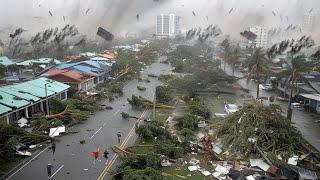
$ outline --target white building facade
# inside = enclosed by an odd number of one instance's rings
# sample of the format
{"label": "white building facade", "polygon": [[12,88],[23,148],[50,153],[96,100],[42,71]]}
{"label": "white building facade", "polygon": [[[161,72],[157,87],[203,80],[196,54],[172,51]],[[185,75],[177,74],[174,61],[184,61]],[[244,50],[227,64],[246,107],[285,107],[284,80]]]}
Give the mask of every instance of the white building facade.
{"label": "white building facade", "polygon": [[254,42],[249,42],[252,43],[256,46],[254,47],[259,47],[263,48],[267,47],[268,41],[268,34],[267,29],[260,26],[254,26],[249,29],[250,31],[257,35],[257,36]]}
{"label": "white building facade", "polygon": [[175,15],[176,14],[172,14],[166,15],[162,14],[158,16],[157,15],[156,33],[156,35],[163,36],[174,36],[180,34],[180,17]]}

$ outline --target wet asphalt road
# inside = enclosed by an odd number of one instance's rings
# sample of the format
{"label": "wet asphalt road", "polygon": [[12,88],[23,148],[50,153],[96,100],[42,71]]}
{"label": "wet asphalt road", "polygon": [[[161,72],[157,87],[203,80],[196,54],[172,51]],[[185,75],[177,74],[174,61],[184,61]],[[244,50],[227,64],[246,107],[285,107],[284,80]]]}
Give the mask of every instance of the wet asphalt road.
{"label": "wet asphalt road", "polygon": [[[316,123],[315,121],[320,120],[320,114],[310,113],[302,109],[293,108],[293,112],[292,121],[293,122],[295,127],[299,130],[305,139],[317,149],[320,151],[320,123]],[[242,79],[237,82],[241,85],[241,86],[250,90],[249,94],[253,96],[254,97],[256,97],[256,83],[250,80],[248,84],[246,79]],[[274,92],[260,90],[260,97],[269,97],[273,95],[278,95]],[[280,105],[283,111],[286,111],[289,103],[285,102],[275,101],[274,104],[276,104]],[[232,75],[232,69],[231,67],[227,65],[226,68],[226,73],[230,75]],[[234,75],[237,77],[243,77],[242,73],[236,70]],[[263,100],[264,104],[269,104],[269,101]],[[222,66],[220,67],[223,67],[223,63]]]}
{"label": "wet asphalt road", "polygon": [[[148,74],[167,74],[171,72],[169,65],[156,62],[144,70],[141,74],[142,79],[148,78],[151,82],[139,82],[136,80],[129,81],[124,88],[124,96],[117,98],[112,102],[104,102],[108,106],[112,106],[113,110],[105,110],[96,112],[90,119],[82,124],[73,127],[72,131],[77,131],[78,133],[67,135],[59,138],[60,141],[56,143],[56,151],[54,157],[50,149],[46,149],[42,151],[37,158],[32,161],[23,168],[13,174],[9,179],[24,180],[35,179],[39,180],[43,179],[47,179],[46,164],[51,163],[54,167],[52,171],[53,177],[50,179],[66,179],[70,180],[74,179],[81,180],[95,180],[101,173],[105,166],[105,160],[102,156],[99,161],[94,161],[91,152],[97,148],[99,148],[102,153],[107,146],[109,153],[109,160],[115,153],[109,148],[118,144],[116,133],[120,131],[122,134],[122,140],[126,137],[131,128],[135,124],[135,120],[126,120],[122,118],[120,113],[123,111],[139,117],[142,112],[132,109],[131,105],[127,103],[127,98],[131,98],[132,94],[142,96],[150,100],[154,98],[155,87],[161,83],[156,79],[158,78],[147,77]],[[137,90],[137,85],[144,86],[148,89],[145,91],[141,91]],[[133,143],[136,137],[134,134],[128,142],[127,146]],[[86,144],[79,144],[80,140],[85,140]],[[164,58],[162,56],[159,61]],[[107,175],[104,179],[107,179]]]}

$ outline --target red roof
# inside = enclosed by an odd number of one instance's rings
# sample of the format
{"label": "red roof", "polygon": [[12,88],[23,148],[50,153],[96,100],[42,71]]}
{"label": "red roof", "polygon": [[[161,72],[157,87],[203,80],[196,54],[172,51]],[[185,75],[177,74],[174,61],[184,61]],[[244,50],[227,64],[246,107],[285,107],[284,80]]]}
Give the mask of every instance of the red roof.
{"label": "red roof", "polygon": [[99,54],[99,56],[109,59],[114,59],[116,56],[114,53],[108,52],[107,53]]}
{"label": "red roof", "polygon": [[88,79],[92,78],[92,76],[85,75],[80,72],[71,70],[51,70],[42,75],[52,79],[56,80],[60,82],[69,83],[80,83],[85,81]]}

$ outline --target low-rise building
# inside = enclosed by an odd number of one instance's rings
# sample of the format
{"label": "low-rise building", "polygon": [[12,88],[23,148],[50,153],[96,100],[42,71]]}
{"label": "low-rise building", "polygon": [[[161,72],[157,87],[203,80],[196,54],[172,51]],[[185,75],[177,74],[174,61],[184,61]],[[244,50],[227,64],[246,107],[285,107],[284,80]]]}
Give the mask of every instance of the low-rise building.
{"label": "low-rise building", "polygon": [[67,84],[72,88],[77,91],[81,91],[85,92],[93,90],[94,84],[94,76],[84,74],[80,72],[71,70],[51,70],[41,75],[43,76],[54,80],[62,83]]}
{"label": "low-rise building", "polygon": [[2,87],[0,89],[0,121],[6,121],[8,124],[16,121],[23,117],[26,118],[32,117],[36,113],[43,113],[48,114],[50,113],[50,109],[49,105],[52,98],[63,100],[67,99],[67,92],[70,86],[47,78],[43,77],[37,79],[14,85]]}

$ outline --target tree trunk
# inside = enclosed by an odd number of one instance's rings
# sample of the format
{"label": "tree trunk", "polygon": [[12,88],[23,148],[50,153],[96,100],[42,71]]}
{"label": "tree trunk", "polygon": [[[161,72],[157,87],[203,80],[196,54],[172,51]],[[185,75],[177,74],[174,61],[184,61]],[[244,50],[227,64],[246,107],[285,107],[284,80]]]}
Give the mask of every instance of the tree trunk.
{"label": "tree trunk", "polygon": [[288,105],[287,114],[287,119],[291,121],[292,117],[292,107],[291,107],[293,95],[294,86],[295,76],[295,71],[294,69],[292,76],[291,88],[290,93]]}
{"label": "tree trunk", "polygon": [[236,64],[233,64],[232,67],[232,74],[234,77],[235,65]]}
{"label": "tree trunk", "polygon": [[256,99],[259,99],[259,80],[257,80],[257,83],[256,92],[257,90],[256,95]]}
{"label": "tree trunk", "polygon": [[287,119],[291,121],[292,117],[292,107],[291,107],[293,95],[294,85],[293,87],[294,84],[292,80],[292,87],[291,87],[289,99],[287,113]]}
{"label": "tree trunk", "polygon": [[224,65],[224,72],[226,72],[226,61],[225,60],[223,61]]}
{"label": "tree trunk", "polygon": [[257,67],[256,78],[257,82],[255,83],[257,83],[256,92],[257,90],[256,94],[256,98],[258,101],[259,97],[259,88],[260,82],[259,84],[260,80],[259,82],[260,78],[259,80],[259,72]]}

